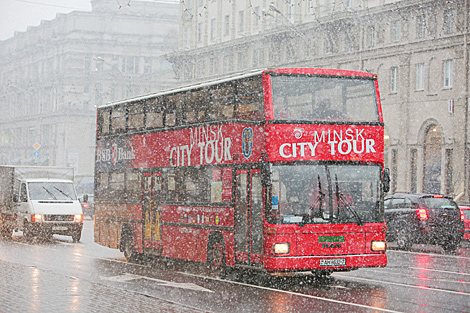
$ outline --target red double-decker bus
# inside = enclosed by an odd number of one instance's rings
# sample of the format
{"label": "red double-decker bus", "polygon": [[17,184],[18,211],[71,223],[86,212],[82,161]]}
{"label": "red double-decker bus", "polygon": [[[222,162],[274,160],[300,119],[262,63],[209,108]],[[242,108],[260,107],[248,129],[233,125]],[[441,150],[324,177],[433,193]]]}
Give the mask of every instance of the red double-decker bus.
{"label": "red double-decker bus", "polygon": [[95,177],[95,242],[108,247],[121,249],[127,259],[147,254],[205,263],[216,273],[228,267],[244,267],[276,274],[303,271],[325,274],[364,267],[381,267],[387,264],[383,196],[389,182],[383,168],[383,146],[384,128],[376,75],[363,72],[313,68],[290,68],[255,71],[228,78],[109,104],[98,108]]}

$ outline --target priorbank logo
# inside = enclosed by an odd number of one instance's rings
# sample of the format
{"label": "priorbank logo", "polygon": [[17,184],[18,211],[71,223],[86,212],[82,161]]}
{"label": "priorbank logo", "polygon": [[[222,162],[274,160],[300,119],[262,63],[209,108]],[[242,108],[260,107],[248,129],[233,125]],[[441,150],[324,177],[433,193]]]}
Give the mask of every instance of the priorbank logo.
{"label": "priorbank logo", "polygon": [[243,154],[245,158],[249,158],[251,155],[253,147],[253,129],[250,127],[246,128],[244,128],[242,134],[242,146]]}

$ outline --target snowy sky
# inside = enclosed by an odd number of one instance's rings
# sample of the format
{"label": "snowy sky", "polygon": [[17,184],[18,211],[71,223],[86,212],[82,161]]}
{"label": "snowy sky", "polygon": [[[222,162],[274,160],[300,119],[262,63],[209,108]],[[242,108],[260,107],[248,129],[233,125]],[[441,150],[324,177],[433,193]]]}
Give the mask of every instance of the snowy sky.
{"label": "snowy sky", "polygon": [[26,31],[28,26],[39,26],[42,20],[50,20],[54,19],[57,13],[68,13],[75,10],[84,11],[91,11],[91,0],[0,0],[0,40],[4,40],[13,37],[15,31]]}

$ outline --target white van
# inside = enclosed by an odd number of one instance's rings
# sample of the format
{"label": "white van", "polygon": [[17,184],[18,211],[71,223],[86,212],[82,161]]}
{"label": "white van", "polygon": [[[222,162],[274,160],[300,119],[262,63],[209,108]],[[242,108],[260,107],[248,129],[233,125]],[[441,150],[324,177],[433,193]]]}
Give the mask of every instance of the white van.
{"label": "white van", "polygon": [[[73,183],[73,169],[69,168],[45,167],[8,167],[0,166],[0,194],[4,201],[0,201],[0,209],[10,207],[7,211],[10,217],[10,222],[14,224],[13,229],[22,230],[25,237],[39,236],[48,240],[54,234],[71,236],[74,242],[80,241],[83,224],[83,216],[82,207],[77,197]],[[8,198],[13,202],[8,206]],[[8,181],[12,182],[13,186],[9,186]],[[11,198],[7,193],[11,190]]]}

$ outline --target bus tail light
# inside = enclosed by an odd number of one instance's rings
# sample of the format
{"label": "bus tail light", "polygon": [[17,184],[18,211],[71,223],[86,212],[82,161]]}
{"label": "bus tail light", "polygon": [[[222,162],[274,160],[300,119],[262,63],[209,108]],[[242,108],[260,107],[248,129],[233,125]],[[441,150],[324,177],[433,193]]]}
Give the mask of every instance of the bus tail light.
{"label": "bus tail light", "polygon": [[421,220],[426,220],[428,219],[428,215],[426,209],[422,208],[420,208],[416,210],[418,217]]}
{"label": "bus tail light", "polygon": [[463,210],[460,210],[461,216],[461,220],[464,221],[465,220],[465,216]]}
{"label": "bus tail light", "polygon": [[372,241],[371,246],[371,250],[374,251],[386,251],[386,242],[384,241]]}
{"label": "bus tail light", "polygon": [[32,214],[31,217],[31,222],[35,223],[39,223],[42,222],[42,215],[40,214]]}
{"label": "bus tail light", "polygon": [[74,217],[74,222],[79,223],[83,222],[83,215],[81,214],[76,214]]}
{"label": "bus tail light", "polygon": [[288,254],[290,250],[289,244],[287,243],[277,243],[273,245],[273,250],[275,254]]}

